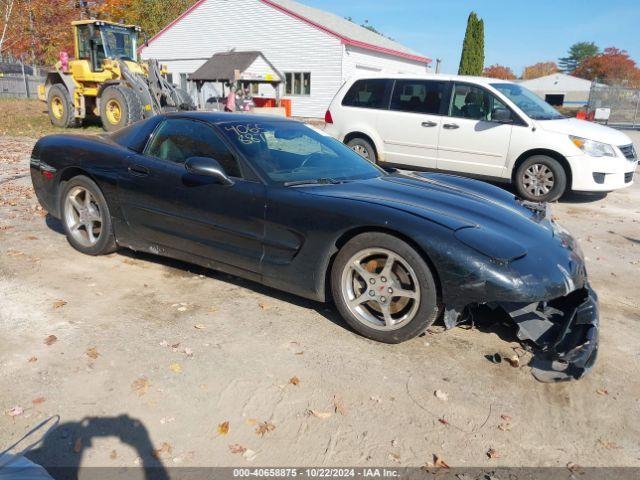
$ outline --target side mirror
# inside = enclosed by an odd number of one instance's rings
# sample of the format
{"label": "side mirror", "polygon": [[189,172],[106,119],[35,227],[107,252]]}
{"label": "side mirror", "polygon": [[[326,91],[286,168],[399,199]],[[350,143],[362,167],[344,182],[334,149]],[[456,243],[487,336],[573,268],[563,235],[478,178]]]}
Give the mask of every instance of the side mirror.
{"label": "side mirror", "polygon": [[225,172],[223,168],[217,160],[206,157],[192,157],[187,159],[184,165],[188,172],[194,175],[210,177],[216,179],[218,183],[229,186],[234,184],[234,182]]}
{"label": "side mirror", "polygon": [[504,108],[495,108],[492,113],[492,120],[496,122],[503,123],[513,123],[513,118],[511,110]]}

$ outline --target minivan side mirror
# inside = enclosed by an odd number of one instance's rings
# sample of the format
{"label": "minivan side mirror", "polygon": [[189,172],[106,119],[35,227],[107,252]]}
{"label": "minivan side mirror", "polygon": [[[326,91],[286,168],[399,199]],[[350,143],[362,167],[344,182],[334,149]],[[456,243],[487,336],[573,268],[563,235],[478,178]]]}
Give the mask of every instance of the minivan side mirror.
{"label": "minivan side mirror", "polygon": [[495,108],[492,113],[492,120],[496,122],[503,123],[513,123],[513,118],[511,110],[504,108]]}
{"label": "minivan side mirror", "polygon": [[234,184],[234,181],[225,173],[224,169],[216,159],[205,157],[189,157],[184,164],[188,172],[194,175],[210,177],[216,179],[218,183],[229,186]]}

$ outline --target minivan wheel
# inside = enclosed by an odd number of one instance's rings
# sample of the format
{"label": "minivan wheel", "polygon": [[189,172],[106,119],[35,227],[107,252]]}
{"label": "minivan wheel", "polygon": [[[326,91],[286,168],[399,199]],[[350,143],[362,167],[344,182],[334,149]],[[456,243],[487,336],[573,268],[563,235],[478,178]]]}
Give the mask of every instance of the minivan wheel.
{"label": "minivan wheel", "polygon": [[362,138],[357,137],[352,139],[347,142],[347,146],[349,147],[364,158],[371,162],[375,164],[377,161],[377,157],[376,152],[374,148],[371,143],[366,140]]}
{"label": "minivan wheel", "polygon": [[519,196],[527,200],[538,202],[550,202],[559,199],[565,192],[567,185],[567,178],[565,170],[557,160],[551,157],[544,155],[534,155],[523,162],[517,170],[515,178],[515,185]]}
{"label": "minivan wheel", "polygon": [[439,311],[437,304],[437,291],[434,276],[426,262],[418,252],[405,242],[391,235],[375,232],[358,235],[348,242],[339,252],[332,267],[331,278],[332,295],[337,308],[347,323],[355,330],[364,336],[377,341],[387,343],[399,343],[415,337],[424,332],[437,318]]}

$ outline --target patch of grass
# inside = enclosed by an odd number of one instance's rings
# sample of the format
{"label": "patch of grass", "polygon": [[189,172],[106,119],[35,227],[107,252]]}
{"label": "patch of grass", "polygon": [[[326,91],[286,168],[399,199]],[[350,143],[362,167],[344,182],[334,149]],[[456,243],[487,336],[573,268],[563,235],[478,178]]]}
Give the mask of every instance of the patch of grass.
{"label": "patch of grass", "polygon": [[0,135],[18,136],[22,136],[34,138],[39,138],[45,135],[57,133],[80,133],[84,134],[93,133],[104,133],[99,123],[89,121],[85,121],[83,127],[72,129],[64,129],[53,126],[50,121],[45,103],[34,99],[22,99],[0,98]]}

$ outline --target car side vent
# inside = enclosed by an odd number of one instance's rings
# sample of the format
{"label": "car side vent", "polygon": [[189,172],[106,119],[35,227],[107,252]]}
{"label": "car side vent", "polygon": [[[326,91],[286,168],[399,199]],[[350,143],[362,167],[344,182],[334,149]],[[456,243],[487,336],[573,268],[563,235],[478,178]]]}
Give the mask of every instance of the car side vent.
{"label": "car side vent", "polygon": [[637,159],[637,155],[634,147],[632,143],[628,145],[622,146],[619,147],[623,154],[627,159],[631,161],[635,161]]}

